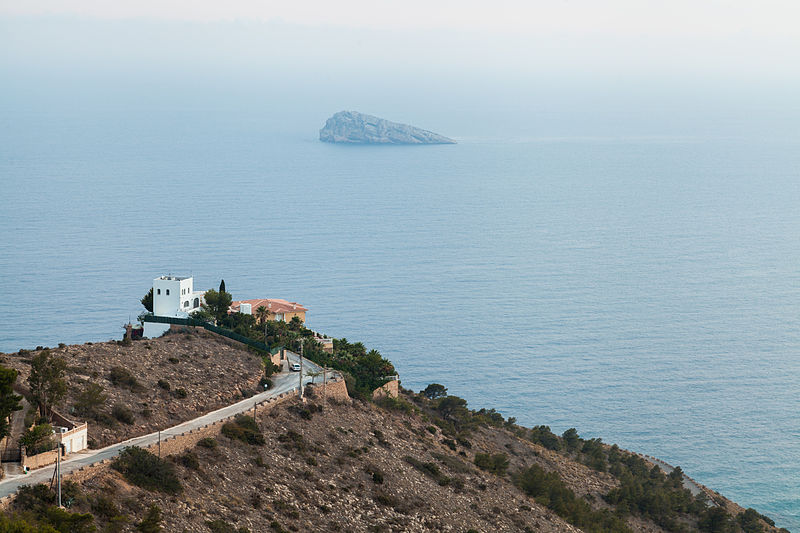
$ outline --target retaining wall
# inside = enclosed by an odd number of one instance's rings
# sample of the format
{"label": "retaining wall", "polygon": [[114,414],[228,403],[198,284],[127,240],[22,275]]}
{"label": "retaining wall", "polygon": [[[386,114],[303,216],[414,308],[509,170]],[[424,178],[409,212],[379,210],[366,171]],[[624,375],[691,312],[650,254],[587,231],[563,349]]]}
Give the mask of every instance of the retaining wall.
{"label": "retaining wall", "polygon": [[21,465],[23,469],[27,467],[30,470],[32,470],[56,463],[59,451],[59,449],[53,450],[37,454],[32,456],[28,456],[23,453],[21,456]]}
{"label": "retaining wall", "polygon": [[330,381],[324,386],[321,384],[307,385],[306,390],[310,392],[316,398],[322,398],[326,397],[335,401],[345,402],[350,400],[345,381],[343,378],[338,378],[334,381]]}
{"label": "retaining wall", "polygon": [[393,380],[386,383],[373,391],[372,396],[373,400],[375,400],[388,396],[392,398],[397,398],[399,395],[399,380]]}

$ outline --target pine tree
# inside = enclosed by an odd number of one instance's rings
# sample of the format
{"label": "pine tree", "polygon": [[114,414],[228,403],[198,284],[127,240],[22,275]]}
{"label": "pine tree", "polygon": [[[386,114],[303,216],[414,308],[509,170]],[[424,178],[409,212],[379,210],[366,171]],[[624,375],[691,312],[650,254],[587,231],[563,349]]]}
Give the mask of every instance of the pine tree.
{"label": "pine tree", "polygon": [[9,435],[9,417],[12,412],[22,409],[20,404],[21,396],[14,394],[13,389],[18,373],[16,370],[0,366],[0,438]]}

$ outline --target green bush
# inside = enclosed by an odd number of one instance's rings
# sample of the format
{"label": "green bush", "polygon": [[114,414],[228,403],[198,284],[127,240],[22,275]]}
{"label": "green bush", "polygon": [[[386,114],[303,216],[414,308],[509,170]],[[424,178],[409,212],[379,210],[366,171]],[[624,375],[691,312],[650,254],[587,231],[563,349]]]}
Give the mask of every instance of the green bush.
{"label": "green bush", "polygon": [[157,383],[158,386],[162,389],[166,391],[170,391],[171,387],[170,383],[167,381],[163,379],[159,379]]}
{"label": "green bush", "polygon": [[211,449],[217,448],[218,444],[215,438],[210,437],[206,437],[197,442],[197,446],[206,448]]}
{"label": "green bush", "polygon": [[194,470],[199,470],[200,466],[199,459],[196,454],[191,451],[185,451],[184,453],[176,458],[176,462],[187,468]]}
{"label": "green bush", "polygon": [[164,492],[170,494],[176,494],[182,491],[180,480],[176,477],[174,464],[159,458],[144,449],[135,446],[124,448],[113,462],[111,466],[122,473],[128,481],[147,490]]}
{"label": "green bush", "polygon": [[160,508],[156,505],[151,505],[144,519],[137,525],[137,529],[143,533],[157,533],[163,530],[160,524],[162,519]]}
{"label": "green bush", "polygon": [[606,510],[600,511],[593,510],[585,500],[576,497],[574,493],[562,482],[558,474],[554,472],[546,472],[536,464],[519,472],[513,476],[514,483],[527,494],[535,498],[538,503],[547,507],[569,522],[588,533],[615,532],[631,533],[629,529],[621,518]]}
{"label": "green bush", "polygon": [[265,445],[265,439],[253,417],[245,415],[238,415],[233,422],[229,422],[224,424],[221,431],[223,435],[227,436],[228,438],[241,441],[251,445]]}
{"label": "green bush", "polygon": [[75,403],[75,409],[78,414],[85,417],[95,418],[99,410],[106,402],[108,396],[104,393],[104,389],[100,384],[94,383],[87,383],[86,387],[78,396]]}
{"label": "green bush", "polygon": [[55,449],[57,444],[53,438],[53,427],[49,424],[45,423],[34,426],[23,434],[19,441],[21,445],[26,447],[26,454],[30,456]]}
{"label": "green bush", "polygon": [[112,416],[119,421],[125,424],[131,425],[134,423],[135,419],[133,412],[126,406],[122,404],[115,404],[112,410]]}
{"label": "green bush", "polygon": [[188,397],[188,392],[183,388],[178,388],[173,391],[172,394],[175,398],[182,399]]}
{"label": "green bush", "polygon": [[439,485],[444,486],[451,484],[452,479],[441,472],[440,468],[435,463],[429,462],[423,462],[410,456],[405,456],[404,460],[422,473],[434,479]]}
{"label": "green bush", "polygon": [[206,521],[205,523],[212,533],[236,533],[235,527],[229,523],[223,520],[219,519],[214,519],[216,520]]}
{"label": "green bush", "polygon": [[698,517],[706,507],[704,503],[693,496],[682,484],[683,474],[680,468],[676,467],[667,477],[658,466],[652,466],[640,457],[620,451],[618,447],[612,446],[608,452],[609,470],[620,482],[619,486],[604,496],[606,502],[613,504],[620,513],[631,513],[648,518],[668,531],[681,531],[683,527],[680,518],[683,514]]}
{"label": "green bush", "polygon": [[124,367],[117,366],[110,369],[109,379],[113,385],[127,388],[134,392],[140,391],[143,388],[136,378]]}
{"label": "green bush", "polygon": [[[59,533],[63,532],[78,533],[89,533],[97,531],[93,523],[94,518],[91,514],[71,513],[55,507],[56,499],[56,493],[44,484],[33,486],[23,486],[19,488],[14,503],[15,508],[23,511],[22,516],[9,516],[4,513],[0,515],[0,531],[12,533]],[[77,486],[67,482],[64,486],[62,492],[66,500],[75,499],[79,494]]]}
{"label": "green bush", "polygon": [[477,453],[474,460],[475,465],[482,469],[490,472],[501,477],[505,475],[509,465],[509,460],[507,455],[503,453],[493,454],[487,454]]}
{"label": "green bush", "polygon": [[537,443],[548,449],[557,451],[561,449],[561,442],[557,435],[556,435],[551,431],[549,426],[543,425],[535,426],[530,430],[528,437],[532,442]]}

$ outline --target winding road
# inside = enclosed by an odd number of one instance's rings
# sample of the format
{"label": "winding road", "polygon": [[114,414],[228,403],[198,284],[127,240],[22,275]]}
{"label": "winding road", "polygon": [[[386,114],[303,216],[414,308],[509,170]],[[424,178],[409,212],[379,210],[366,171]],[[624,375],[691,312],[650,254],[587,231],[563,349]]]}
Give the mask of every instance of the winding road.
{"label": "winding road", "polygon": [[[72,454],[61,462],[62,475],[93,464],[105,459],[112,459],[124,448],[130,446],[145,447],[171,436],[178,435],[251,410],[256,405],[290,391],[297,391],[301,378],[304,385],[312,381],[312,373],[315,377],[323,368],[304,358],[302,379],[300,373],[284,372],[272,376],[273,388],[236,403],[166,429],[134,438],[96,450],[89,450]],[[54,473],[55,465],[50,465],[25,474],[9,475],[0,482],[0,499],[16,492],[20,486],[42,483],[49,483]],[[288,362],[299,362],[299,355],[287,351]],[[339,374],[332,370],[327,377],[329,382]]]}

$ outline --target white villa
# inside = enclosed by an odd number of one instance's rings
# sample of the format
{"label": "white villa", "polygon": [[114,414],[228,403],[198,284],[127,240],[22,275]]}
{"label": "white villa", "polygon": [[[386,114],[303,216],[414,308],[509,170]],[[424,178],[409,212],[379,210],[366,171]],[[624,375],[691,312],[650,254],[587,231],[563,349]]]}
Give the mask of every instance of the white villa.
{"label": "white villa", "polygon": [[[193,287],[193,277],[180,277],[167,275],[153,279],[153,312],[155,316],[186,318],[192,313],[199,309],[204,302],[205,291],[195,291]],[[143,336],[151,338],[158,337],[170,328],[169,324],[145,322]]]}

